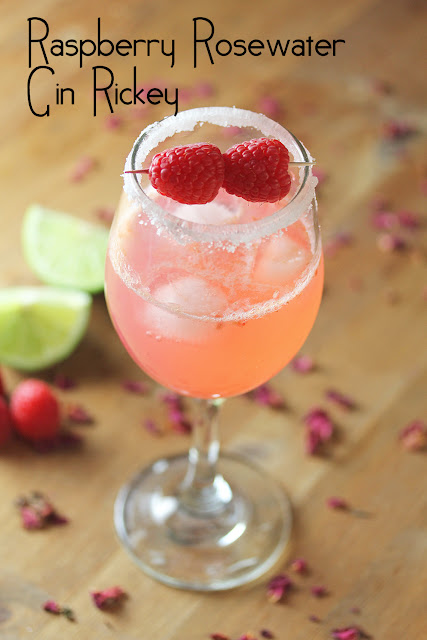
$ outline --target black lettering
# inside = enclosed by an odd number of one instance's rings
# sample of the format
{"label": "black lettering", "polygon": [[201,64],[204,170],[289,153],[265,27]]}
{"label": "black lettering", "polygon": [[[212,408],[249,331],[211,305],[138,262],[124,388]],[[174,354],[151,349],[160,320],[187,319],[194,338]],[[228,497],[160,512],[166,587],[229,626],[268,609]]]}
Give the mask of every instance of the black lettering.
{"label": "black lettering", "polygon": [[345,40],[340,40],[342,39],[335,40],[334,38],[333,43],[333,56],[337,55],[336,54],[336,49],[335,51],[336,44],[341,42],[344,43],[345,43]]}
{"label": "black lettering", "polygon": [[[316,53],[321,56],[326,56],[329,54],[329,50],[331,47],[331,43],[327,40],[320,40],[316,42],[315,47]],[[327,49],[323,54],[320,49]]]}
{"label": "black lettering", "polygon": [[34,116],[40,117],[49,116],[50,114],[50,108],[48,104],[46,107],[46,111],[43,113],[39,113],[34,110],[32,105],[31,96],[31,83],[33,75],[40,69],[44,69],[50,71],[52,75],[56,75],[54,71],[51,67],[45,66],[38,66],[33,69],[30,74],[28,79],[27,86],[27,95],[29,107]]}
{"label": "black lettering", "polygon": [[311,46],[313,42],[313,40],[311,36],[310,35],[307,39],[308,47],[308,55],[311,56]]}
{"label": "black lettering", "polygon": [[[52,47],[51,45],[50,51],[53,56],[63,56],[64,54],[64,45],[63,41],[58,39],[54,39],[51,43]],[[55,54],[54,49],[58,48],[59,52]],[[59,44],[54,44],[54,43],[58,43]]]}
{"label": "black lettering", "polygon": [[123,94],[126,92],[131,92],[133,91],[129,88],[126,88],[120,91],[120,102],[124,104],[128,105],[132,104],[132,100],[127,101],[123,98]]}
{"label": "black lettering", "polygon": [[234,47],[239,49],[243,49],[241,53],[236,53],[238,52],[234,51],[234,55],[237,56],[244,56],[247,50],[245,45],[245,41],[241,39],[237,39],[239,40],[234,41]]}
{"label": "black lettering", "polygon": [[[204,43],[211,63],[213,66],[214,62],[209,46],[208,41],[212,39],[214,32],[214,25],[209,19],[201,17],[196,17],[198,18],[193,18],[194,28],[194,41],[193,39],[194,47],[194,68],[197,68],[197,43]],[[197,36],[197,24],[200,20],[208,23],[211,28],[211,32],[209,36],[205,38],[199,39]]]}
{"label": "black lettering", "polygon": [[291,40],[287,40],[285,49],[284,50],[280,40],[277,40],[273,49],[269,39],[267,39],[267,45],[269,49],[272,56],[274,57],[276,54],[277,49],[279,49],[282,56],[285,56]]}
{"label": "black lettering", "polygon": [[160,99],[156,100],[152,99],[152,95],[155,98],[161,98],[163,97],[163,93],[160,89],[156,88],[151,88],[147,93],[147,100],[150,104],[154,104],[156,105],[160,103]]}
{"label": "black lettering", "polygon": [[[83,65],[83,57],[88,57],[92,56],[95,52],[96,50],[96,46],[94,41],[90,39],[86,39],[84,40],[80,40],[80,48],[79,65],[81,69]],[[88,44],[91,45],[91,50],[87,51],[86,52],[84,44]]]}
{"label": "black lettering", "polygon": [[66,54],[64,55],[71,56],[77,55],[78,51],[77,42],[75,39],[69,39],[71,40],[67,40],[65,44],[66,47],[71,49],[73,51],[71,52],[66,52]]}
{"label": "black lettering", "polygon": [[[44,19],[36,17],[32,17],[27,19],[29,23],[29,69],[32,66],[31,61],[31,50],[33,42],[39,42],[46,65],[49,63],[44,47],[43,42],[47,37],[49,33],[49,28],[48,24]],[[32,37],[32,21],[35,20],[42,22],[45,25],[46,29],[45,35],[41,38],[37,39]]]}
{"label": "black lettering", "polygon": [[[225,39],[222,39],[217,42],[216,47],[216,52],[221,56],[227,56],[231,53],[232,47],[231,42]],[[220,48],[221,43],[225,43],[227,48],[226,52],[221,52]]]}
{"label": "black lettering", "polygon": [[[293,41],[292,54],[295,56],[304,56],[305,54],[305,44],[303,40],[301,40],[297,39]],[[300,52],[298,54],[297,51],[299,48]]]}
{"label": "black lettering", "polygon": [[252,50],[257,49],[264,49],[265,46],[263,42],[259,40],[256,39],[249,42],[248,49],[249,53],[254,56],[258,56],[261,55],[261,51],[255,52]]}
{"label": "black lettering", "polygon": [[[92,67],[93,71],[93,83],[94,93],[93,95],[94,111],[93,115],[96,116],[97,91],[104,91],[110,109],[110,113],[114,113],[114,110],[112,106],[108,91],[112,86],[114,82],[114,76],[111,70],[107,67],[101,65]],[[108,86],[98,87],[97,82],[97,72],[99,68],[109,73],[110,77],[110,82]]]}
{"label": "black lettering", "polygon": [[[130,42],[127,40],[123,39],[118,41],[116,45],[116,49],[117,53],[121,56],[125,56],[129,55],[129,52],[125,49],[130,49],[132,46]],[[125,50],[126,51],[122,53],[121,49]]]}
{"label": "black lettering", "polygon": [[[114,50],[114,45],[111,40],[107,39],[101,39],[101,19],[102,18],[98,17],[97,24],[97,33],[98,51],[98,55],[105,56],[109,56]],[[109,46],[109,51],[107,52],[102,51],[102,45],[106,42]],[[92,55],[93,51],[91,54],[88,55]]]}
{"label": "black lettering", "polygon": [[175,100],[173,101],[169,101],[168,98],[168,90],[166,87],[164,97],[165,95],[165,101],[167,104],[172,106],[175,105],[175,111],[174,115],[176,116],[178,112],[178,90],[176,87],[175,92]]}
{"label": "black lettering", "polygon": [[173,68],[175,63],[175,41],[173,38],[171,41],[171,48],[170,52],[166,52],[164,44],[165,44],[163,39],[162,41],[161,50],[162,51],[162,55],[167,56],[171,56],[171,68]]}

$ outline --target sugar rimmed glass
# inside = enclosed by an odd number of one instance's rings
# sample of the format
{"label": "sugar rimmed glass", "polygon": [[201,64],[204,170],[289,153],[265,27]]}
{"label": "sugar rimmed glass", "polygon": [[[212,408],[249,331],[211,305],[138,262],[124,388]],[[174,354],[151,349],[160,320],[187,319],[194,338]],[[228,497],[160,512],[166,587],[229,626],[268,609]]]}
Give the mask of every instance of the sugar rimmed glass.
{"label": "sugar rimmed glass", "polygon": [[[106,269],[106,297],[112,321],[126,349],[142,369],[161,384],[182,395],[194,397],[195,418],[190,453],[157,460],[122,488],[115,503],[115,523],[118,535],[136,562],[150,575],[174,587],[211,591],[235,587],[260,577],[280,559],[291,531],[291,506],[282,488],[266,472],[241,458],[219,453],[218,409],[224,398],[244,393],[264,383],[290,361],[306,339],[317,314],[323,286],[323,264],[315,198],[315,181],[309,165],[291,168],[292,184],[290,193],[278,204],[254,204],[220,190],[214,201],[205,205],[181,205],[154,192],[145,176],[125,174],[124,191],[112,226]],[[286,129],[264,116],[240,109],[207,107],[183,112],[150,126],[139,136],[126,162],[126,171],[148,166],[154,154],[166,148],[196,142],[213,142],[223,151],[240,141],[267,136],[283,141],[294,162],[309,163],[312,159],[303,145]]]}

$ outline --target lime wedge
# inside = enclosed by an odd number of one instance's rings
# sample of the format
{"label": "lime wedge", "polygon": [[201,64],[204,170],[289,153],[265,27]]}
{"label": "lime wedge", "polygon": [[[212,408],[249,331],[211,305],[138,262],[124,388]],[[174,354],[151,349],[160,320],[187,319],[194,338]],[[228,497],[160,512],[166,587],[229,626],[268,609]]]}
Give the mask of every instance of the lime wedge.
{"label": "lime wedge", "polygon": [[104,271],[108,240],[108,230],[101,226],[87,222],[70,215],[50,210],[38,205],[31,205],[26,211],[23,223],[22,237],[24,251],[28,264],[36,274],[44,283],[56,286],[69,287],[95,293],[103,290],[104,284]]}
{"label": "lime wedge", "polygon": [[86,330],[90,314],[91,297],[85,292],[47,287],[13,287],[0,289],[0,363],[26,371],[32,371],[42,369],[66,358],[75,348]]}

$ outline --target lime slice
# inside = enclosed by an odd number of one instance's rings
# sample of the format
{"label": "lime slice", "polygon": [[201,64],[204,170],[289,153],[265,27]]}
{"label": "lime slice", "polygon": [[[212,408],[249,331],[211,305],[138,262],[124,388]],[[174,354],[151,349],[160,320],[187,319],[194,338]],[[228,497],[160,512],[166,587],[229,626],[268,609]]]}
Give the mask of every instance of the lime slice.
{"label": "lime slice", "polygon": [[22,370],[31,371],[42,369],[66,358],[75,348],[86,330],[90,313],[91,297],[85,292],[47,287],[13,287],[0,289],[0,363]]}
{"label": "lime slice", "polygon": [[49,285],[69,287],[95,293],[103,290],[104,284],[104,271],[108,240],[108,230],[101,226],[84,221],[70,215],[50,210],[38,205],[31,205],[27,210],[24,218],[22,235],[24,252],[29,265],[42,281]]}

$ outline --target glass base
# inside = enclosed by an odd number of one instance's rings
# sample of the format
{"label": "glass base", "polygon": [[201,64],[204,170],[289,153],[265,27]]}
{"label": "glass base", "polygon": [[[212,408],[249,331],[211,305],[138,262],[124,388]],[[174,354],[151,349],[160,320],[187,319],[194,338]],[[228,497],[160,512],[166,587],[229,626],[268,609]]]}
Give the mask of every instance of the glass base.
{"label": "glass base", "polygon": [[236,587],[254,580],[270,570],[280,558],[290,537],[292,517],[289,499],[275,480],[243,459],[228,455],[220,456],[215,484],[221,499],[221,508],[207,513],[194,512],[187,502],[178,500],[178,489],[183,481],[188,467],[188,456],[181,455],[160,459],[142,471],[120,490],[115,505],[114,517],[117,533],[132,558],[148,575],[172,587],[202,591],[217,591]]}

